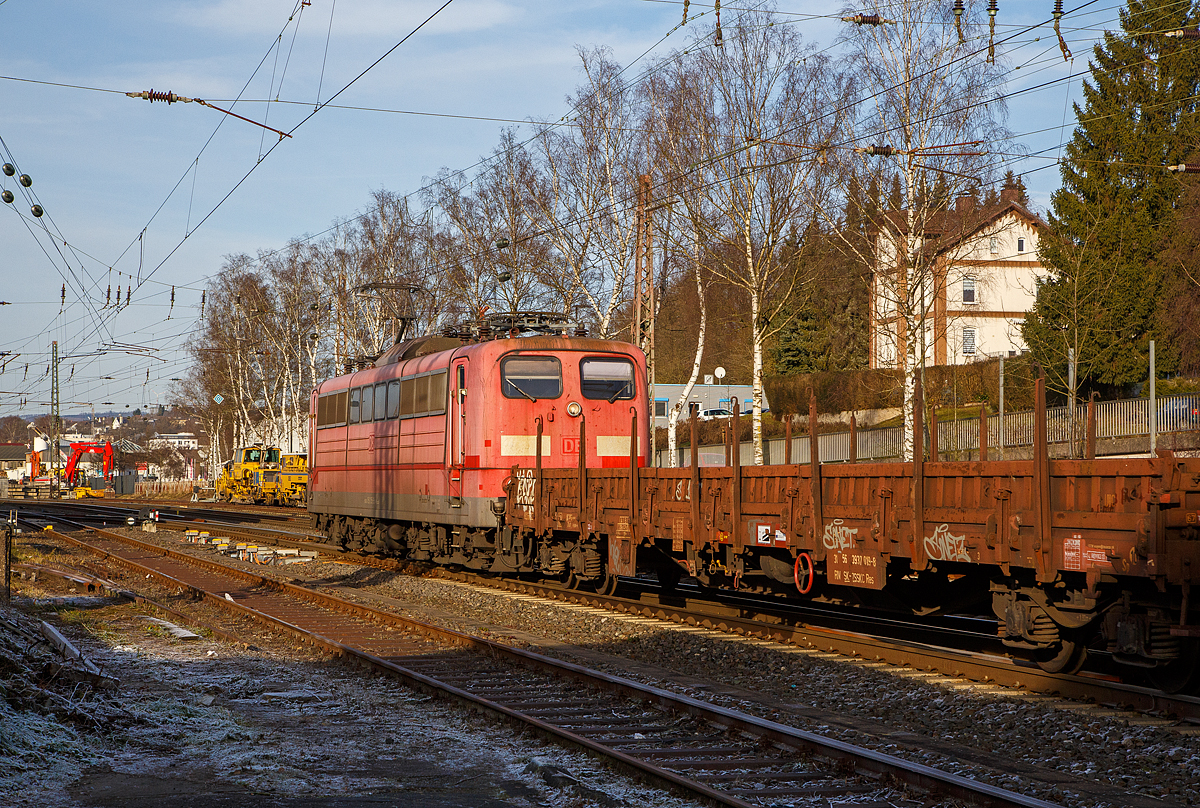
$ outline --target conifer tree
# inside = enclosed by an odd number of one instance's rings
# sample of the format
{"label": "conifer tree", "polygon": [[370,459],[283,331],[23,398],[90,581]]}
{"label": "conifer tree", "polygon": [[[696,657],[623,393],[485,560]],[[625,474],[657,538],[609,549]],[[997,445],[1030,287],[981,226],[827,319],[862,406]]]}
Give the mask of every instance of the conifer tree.
{"label": "conifer tree", "polygon": [[[1200,82],[1200,51],[1191,40],[1164,37],[1163,32],[1196,26],[1196,6],[1167,0],[1130,0],[1120,14],[1121,33],[1108,32],[1094,50],[1090,79],[1084,82],[1084,104],[1075,106],[1078,123],[1061,166],[1063,185],[1051,198],[1050,231],[1040,241],[1040,257],[1051,273],[1038,287],[1037,303],[1024,322],[1024,338],[1047,371],[1051,385],[1073,397],[1080,385],[1122,388],[1147,378],[1148,340],[1156,338],[1156,315],[1164,280],[1154,258],[1173,228],[1180,185],[1164,166],[1181,163],[1194,142],[1196,97]],[[1073,348],[1079,381],[1075,390],[1068,390],[1067,356]],[[1159,356],[1170,362],[1171,353],[1160,349]]]}

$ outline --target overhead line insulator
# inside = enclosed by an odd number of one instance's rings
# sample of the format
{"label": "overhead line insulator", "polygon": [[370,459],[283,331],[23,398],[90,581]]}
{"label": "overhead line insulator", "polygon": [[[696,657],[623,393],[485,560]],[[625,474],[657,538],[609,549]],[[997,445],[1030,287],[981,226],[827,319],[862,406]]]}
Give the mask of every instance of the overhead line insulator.
{"label": "overhead line insulator", "polygon": [[1177,165],[1171,165],[1164,167],[1169,171],[1175,173],[1200,173],[1200,164],[1179,164]]}
{"label": "overhead line insulator", "polygon": [[989,16],[989,40],[988,57],[987,61],[991,63],[995,63],[995,46],[994,42],[995,26],[995,21],[998,10],[998,0],[989,0],[987,12]]}
{"label": "overhead line insulator", "polygon": [[1055,0],[1054,9],[1052,13],[1054,30],[1058,38],[1058,42],[1065,61],[1069,61],[1072,54],[1061,33],[1060,26],[1060,21],[1064,13],[1062,0]]}
{"label": "overhead line insulator", "polygon": [[878,145],[872,144],[866,147],[855,148],[855,151],[862,154],[877,156],[892,156],[900,152],[893,147],[886,145]]}
{"label": "overhead line insulator", "polygon": [[1172,38],[1180,38],[1191,39],[1200,38],[1200,30],[1190,29],[1180,29],[1174,31],[1166,32],[1162,35]]}
{"label": "overhead line insulator", "polygon": [[144,99],[151,102],[162,101],[169,104],[177,102],[186,103],[194,103],[205,106],[276,133],[281,140],[285,137],[292,137],[290,134],[245,117],[226,109],[211,104],[199,98],[191,98],[178,95],[171,91],[163,92],[152,90],[125,93],[128,97]]}
{"label": "overhead line insulator", "polygon": [[842,21],[851,23],[857,25],[862,25],[877,26],[882,25],[895,24],[894,20],[884,18],[877,14],[863,14],[859,13],[852,16],[842,17]]}
{"label": "overhead line insulator", "polygon": [[197,99],[177,95],[171,91],[163,92],[152,90],[137,92],[126,92],[127,97],[145,99],[151,102],[158,101],[162,101],[169,104],[177,102],[187,103],[191,103]]}

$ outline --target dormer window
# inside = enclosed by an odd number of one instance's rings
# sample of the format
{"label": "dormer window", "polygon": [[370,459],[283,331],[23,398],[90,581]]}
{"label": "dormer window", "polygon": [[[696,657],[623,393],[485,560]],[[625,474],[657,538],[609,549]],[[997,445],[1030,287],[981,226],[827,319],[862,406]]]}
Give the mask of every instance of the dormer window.
{"label": "dormer window", "polygon": [[968,277],[963,279],[962,284],[962,303],[967,304],[972,304],[976,303],[976,282],[974,278]]}
{"label": "dormer window", "polygon": [[1017,253],[1022,255],[1025,251],[1025,238],[1017,238]]}

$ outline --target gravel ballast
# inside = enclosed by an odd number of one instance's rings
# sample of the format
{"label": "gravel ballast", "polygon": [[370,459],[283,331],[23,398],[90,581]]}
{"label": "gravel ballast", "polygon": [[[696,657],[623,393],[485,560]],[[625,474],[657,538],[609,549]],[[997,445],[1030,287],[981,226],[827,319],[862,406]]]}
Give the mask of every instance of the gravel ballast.
{"label": "gravel ballast", "polygon": [[[430,622],[605,668],[601,654],[610,657],[608,671],[748,712],[1072,806],[1126,805],[1137,796],[1162,798],[1167,804],[1200,805],[1200,737],[1170,722],[994,687],[982,687],[901,668],[839,660],[829,655],[646,619],[615,614],[428,577],[415,577],[330,561],[324,555],[318,562],[278,568],[244,564],[262,575],[313,580],[334,587],[339,595],[380,605],[381,596],[396,600],[381,605]],[[163,532],[152,537],[166,545],[205,555],[212,549],[179,543],[177,534]],[[1094,792],[1072,788],[1071,777],[1107,786]],[[1022,776],[1004,774],[1009,768],[1024,772]]]}

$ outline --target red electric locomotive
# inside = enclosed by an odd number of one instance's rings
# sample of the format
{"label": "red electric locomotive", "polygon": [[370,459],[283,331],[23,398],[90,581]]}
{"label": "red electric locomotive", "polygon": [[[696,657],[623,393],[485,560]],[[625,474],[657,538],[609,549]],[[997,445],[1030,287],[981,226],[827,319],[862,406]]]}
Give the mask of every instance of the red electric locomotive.
{"label": "red electric locomotive", "polygon": [[310,509],[317,527],[342,546],[497,572],[534,572],[571,578],[575,582],[609,580],[603,537],[586,531],[538,540],[505,525],[506,496],[534,485],[530,471],[514,473],[513,468],[629,468],[635,451],[637,466],[644,466],[649,443],[645,354],[626,343],[555,334],[490,339],[482,338],[423,337],[396,344],[369,368],[322,382],[312,393],[310,409]]}

